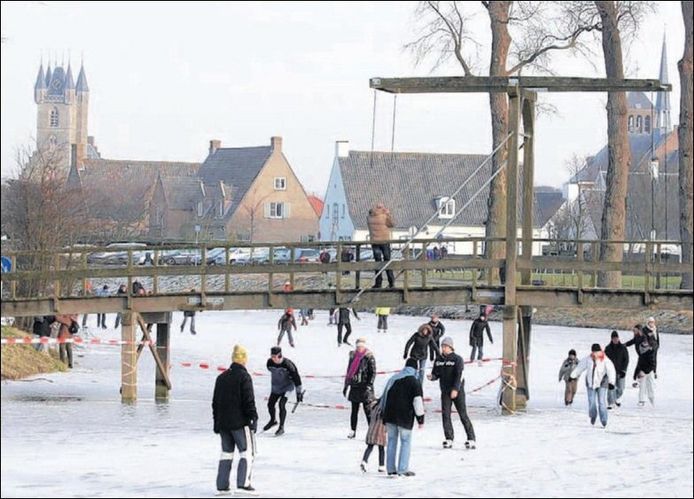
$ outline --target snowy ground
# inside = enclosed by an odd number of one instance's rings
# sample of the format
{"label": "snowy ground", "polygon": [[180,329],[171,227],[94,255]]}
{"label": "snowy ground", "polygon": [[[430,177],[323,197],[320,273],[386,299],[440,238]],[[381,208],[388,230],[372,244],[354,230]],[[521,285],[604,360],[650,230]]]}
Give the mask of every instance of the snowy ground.
{"label": "snowy ground", "polygon": [[[358,467],[364,447],[365,420],[360,418],[357,440],[347,440],[348,410],[301,407],[288,419],[286,436],[258,435],[258,452],[254,468],[254,486],[265,496],[303,497],[308,496],[409,497],[472,496],[693,497],[693,386],[692,336],[663,336],[655,408],[637,409],[637,390],[628,388],[622,409],[611,413],[607,431],[589,425],[582,381],[574,408],[563,407],[563,385],[555,380],[559,366],[572,346],[583,356],[593,342],[608,343],[610,331],[536,326],[531,347],[531,401],[526,414],[502,418],[494,404],[498,382],[467,397],[479,447],[476,451],[463,451],[464,431],[456,421],[456,449],[443,451],[440,415],[431,411],[437,409],[438,385],[427,381],[424,395],[433,397],[424,429],[415,431],[411,467],[418,475],[411,479],[384,480],[376,473],[377,453],[372,454],[369,474],[363,475]],[[213,434],[210,405],[217,365],[228,365],[231,348],[238,341],[249,348],[251,371],[262,371],[276,334],[277,312],[206,312],[197,316],[198,337],[178,333],[181,316],[175,313],[172,342],[172,395],[169,404],[153,403],[154,363],[146,351],[139,367],[139,401],[133,407],[119,403],[119,348],[103,346],[78,348],[75,370],[66,374],[43,375],[35,382],[7,382],[2,385],[1,492],[3,497],[94,496],[213,496],[219,448],[219,437]],[[302,374],[331,375],[344,373],[348,350],[335,348],[335,327],[326,325],[326,312],[317,312],[316,320],[299,330],[296,350],[283,345],[285,354],[297,363]],[[380,371],[401,368],[404,342],[424,318],[392,316],[388,335],[375,334],[375,316],[366,313],[355,323],[352,339],[367,335]],[[305,379],[306,402],[332,405],[343,404],[340,379]],[[499,362],[465,367],[467,391],[497,376]],[[447,329],[464,357],[468,355],[467,338],[470,322],[446,320]],[[268,393],[269,377],[254,377],[261,426],[268,418],[264,399]],[[486,346],[485,357],[501,356],[501,326],[491,323],[496,342]],[[117,338],[116,330],[106,330],[100,337]],[[388,376],[376,379],[379,394]],[[202,361],[212,364],[210,371],[196,367]],[[179,363],[191,361],[195,367],[182,367]]]}

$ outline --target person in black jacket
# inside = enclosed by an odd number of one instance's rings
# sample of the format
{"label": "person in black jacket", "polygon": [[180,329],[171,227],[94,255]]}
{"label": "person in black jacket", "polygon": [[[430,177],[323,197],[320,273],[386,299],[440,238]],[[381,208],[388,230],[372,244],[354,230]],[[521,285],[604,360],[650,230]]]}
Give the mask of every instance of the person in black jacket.
{"label": "person in black jacket", "polygon": [[441,323],[437,314],[432,314],[431,319],[428,324],[432,330],[432,336],[438,348],[440,348],[440,341],[445,333],[445,326]]}
{"label": "person in black jacket", "polygon": [[[118,289],[116,293],[116,296],[118,296],[122,297],[126,295],[127,295],[127,287],[125,284],[121,284]],[[115,325],[114,327],[116,330],[119,326],[122,320],[122,313],[117,313],[115,321]]]}
{"label": "person in black jacket", "polygon": [[[346,343],[347,345],[351,345],[348,340],[348,338],[351,334],[352,330],[350,319],[350,310],[357,320],[361,320],[357,314],[355,309],[353,308],[340,307],[338,311],[337,338],[338,346],[341,346],[342,343]],[[342,335],[343,325],[345,329],[345,334],[343,338]]]}
{"label": "person in black jacket", "polygon": [[616,379],[615,388],[608,391],[608,409],[613,409],[616,404],[617,407],[621,406],[621,401],[625,386],[625,379],[629,361],[629,354],[626,346],[620,342],[618,331],[612,331],[611,336],[611,341],[604,349],[605,355],[611,360],[614,365],[616,373]]}
{"label": "person in black jacket", "polygon": [[477,351],[477,360],[481,363],[483,358],[483,346],[484,340],[483,335],[485,330],[490,341],[493,345],[493,340],[489,324],[486,316],[483,312],[479,317],[480,318],[474,320],[471,326],[469,337],[471,349],[470,361],[473,362]]}
{"label": "person in black jacket", "polygon": [[634,337],[624,345],[629,346],[634,345],[638,355],[637,365],[634,374],[635,383],[634,387],[639,386],[639,406],[644,407],[647,397],[653,406],[654,402],[654,377],[656,364],[655,361],[655,351],[657,347],[657,342],[655,335],[643,333],[645,330],[639,325],[634,326]]}
{"label": "person in black jacket", "polygon": [[268,402],[268,408],[270,416],[270,421],[263,427],[263,431],[267,431],[277,424],[275,407],[278,401],[280,416],[279,427],[275,434],[278,436],[284,435],[284,426],[287,414],[286,407],[287,400],[286,393],[296,390],[296,399],[297,403],[303,402],[303,395],[302,382],[298,370],[292,361],[283,357],[281,347],[272,347],[270,360],[269,358],[266,366],[271,375],[271,392]]}
{"label": "person in black jacket", "polygon": [[432,329],[428,324],[424,324],[419,327],[417,332],[412,335],[405,345],[403,359],[411,358],[417,362],[417,377],[421,385],[424,379],[427,357],[428,353],[429,360],[433,361],[439,353],[439,349],[434,340],[432,333]]}
{"label": "person in black jacket", "polygon": [[347,391],[349,388],[349,394],[348,399],[351,403],[351,413],[350,422],[351,430],[347,437],[351,439],[355,438],[357,426],[359,405],[361,404],[368,423],[370,420],[370,413],[369,406],[371,401],[374,397],[374,385],[376,374],[376,362],[373,353],[367,349],[365,338],[359,338],[356,343],[356,349],[350,352],[347,370],[344,382],[343,396],[347,396]]}
{"label": "person in black jacket", "polygon": [[[51,336],[51,326],[56,320],[55,316],[48,315],[44,316],[35,316],[32,328],[32,333],[40,338],[38,339],[47,338]],[[48,343],[37,343],[34,347],[36,351],[48,351]]]}
{"label": "person in black jacket", "polygon": [[[411,358],[407,361],[404,369],[390,378],[384,390],[380,404],[383,420],[386,425],[387,435],[387,471],[389,476],[413,476],[416,474],[409,470],[409,462],[412,430],[415,416],[421,429],[424,423],[424,409],[421,383],[416,379],[416,372],[417,362]],[[397,467],[395,458],[399,439],[400,449]]]}
{"label": "person in black jacket", "polygon": [[442,418],[445,440],[443,444],[443,448],[453,448],[454,432],[451,420],[451,407],[455,406],[467,435],[466,448],[471,449],[476,449],[474,429],[467,413],[466,408],[463,373],[464,367],[464,360],[454,352],[454,344],[452,338],[447,337],[442,340],[442,355],[436,359],[432,372],[427,378],[433,381],[439,380],[441,395]]}
{"label": "person in black jacket", "polygon": [[229,479],[232,466],[234,447],[238,447],[240,457],[237,474],[237,489],[251,491],[255,490],[250,483],[253,459],[255,455],[255,442],[254,435],[257,428],[258,415],[256,409],[252,379],[245,366],[248,358],[247,351],[240,345],[235,345],[232,356],[232,365],[224,372],[218,376],[215,385],[212,405],[214,425],[214,432],[220,435],[222,447],[216,483],[218,491],[229,491]]}

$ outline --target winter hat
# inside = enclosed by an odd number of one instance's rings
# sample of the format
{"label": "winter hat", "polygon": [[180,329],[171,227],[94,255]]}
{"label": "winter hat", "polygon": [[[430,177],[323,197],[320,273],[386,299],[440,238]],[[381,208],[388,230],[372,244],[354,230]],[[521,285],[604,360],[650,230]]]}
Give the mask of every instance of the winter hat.
{"label": "winter hat", "polygon": [[576,351],[574,349],[570,349],[568,354],[571,355],[576,356]]}
{"label": "winter hat", "polygon": [[291,314],[293,313],[293,309],[291,308],[287,308],[286,311],[286,313]]}
{"label": "winter hat", "polygon": [[619,335],[617,331],[615,330],[613,330],[611,334],[611,338],[619,338]]}
{"label": "winter hat", "polygon": [[282,350],[281,347],[277,346],[275,346],[271,348],[271,355],[280,355],[282,354]]}
{"label": "winter hat", "polygon": [[647,323],[654,322],[655,322],[655,318],[652,316],[647,318]]}
{"label": "winter hat", "polygon": [[591,352],[598,352],[602,350],[600,344],[596,343],[593,343],[591,347]]}
{"label": "winter hat", "polygon": [[450,337],[444,337],[441,342],[441,346],[447,346],[454,350],[454,343],[452,338]]}
{"label": "winter hat", "polygon": [[417,369],[418,365],[417,361],[415,359],[411,358],[408,358],[405,365],[406,367],[410,367],[416,369]]}
{"label": "winter hat", "polygon": [[356,346],[359,346],[359,344],[366,346],[367,341],[365,337],[359,337],[356,342]]}
{"label": "winter hat", "polygon": [[235,345],[233,351],[232,357],[232,361],[239,364],[244,365],[247,363],[248,358],[248,354],[246,349],[241,345]]}

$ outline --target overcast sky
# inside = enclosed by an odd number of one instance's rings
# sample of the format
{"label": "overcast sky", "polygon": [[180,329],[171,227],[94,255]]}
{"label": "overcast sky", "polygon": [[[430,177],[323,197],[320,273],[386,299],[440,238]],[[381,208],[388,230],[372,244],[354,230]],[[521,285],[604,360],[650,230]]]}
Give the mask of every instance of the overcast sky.
{"label": "overcast sky", "polygon": [[[44,62],[71,58],[76,79],[82,54],[90,88],[89,135],[94,135],[103,158],[203,162],[211,138],[231,147],[267,145],[274,134],[284,137],[284,153],[308,190],[323,196],[332,163],[335,140],[349,140],[352,149],[370,150],[373,95],[367,84],[372,76],[428,76],[430,67],[414,67],[412,56],[401,47],[414,37],[414,2],[278,3],[154,3],[2,2],[1,114],[2,176],[12,175],[16,148],[29,143],[36,134],[36,106],[33,100],[33,85],[42,55]],[[398,97],[395,148],[400,151],[463,153],[489,153],[491,140],[488,98],[483,94],[452,95],[402,95]],[[573,154],[594,154],[606,141],[605,94],[554,94],[541,97],[557,106],[558,115],[541,117],[536,130],[536,184],[560,185],[569,177],[563,164]],[[658,2],[658,11],[647,20],[626,55],[629,77],[657,78],[663,32],[667,33],[673,123],[678,121],[679,81],[676,64],[683,51],[684,30],[679,2]],[[553,66],[559,76],[604,76],[602,57],[598,50],[592,66],[579,57],[565,56],[555,58]],[[393,96],[379,93],[375,149],[390,150]],[[479,14],[476,26],[483,44],[479,56],[481,69],[486,69],[489,21]],[[459,75],[461,70],[452,63],[432,74]]]}

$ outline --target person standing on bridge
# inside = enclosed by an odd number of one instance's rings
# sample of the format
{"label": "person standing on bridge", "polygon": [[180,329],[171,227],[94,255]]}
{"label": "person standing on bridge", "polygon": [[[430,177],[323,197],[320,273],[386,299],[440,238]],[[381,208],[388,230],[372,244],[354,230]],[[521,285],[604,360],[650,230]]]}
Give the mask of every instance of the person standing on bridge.
{"label": "person standing on bridge", "polygon": [[275,433],[276,437],[284,434],[284,429],[287,413],[286,407],[287,399],[286,393],[296,390],[296,400],[297,404],[303,401],[304,392],[302,388],[302,382],[297,368],[293,362],[287,358],[283,357],[281,348],[276,346],[271,348],[271,355],[267,362],[266,366],[271,375],[271,392],[268,402],[268,409],[270,417],[270,421],[262,428],[264,432],[277,425],[276,414],[276,405],[279,400],[279,428]]}
{"label": "person standing on bridge", "polygon": [[424,378],[427,359],[427,354],[432,362],[439,354],[439,350],[433,338],[432,329],[428,324],[422,324],[406,343],[404,352],[403,359],[411,358],[417,363],[417,378],[422,385]]}
{"label": "person standing on bridge", "polygon": [[[344,381],[343,396],[346,396],[351,403],[351,413],[350,422],[351,430],[348,436],[349,440],[355,438],[358,420],[358,414],[360,403],[363,407],[364,413],[368,422],[370,422],[370,412],[369,408],[371,400],[374,398],[374,385],[376,374],[376,362],[373,353],[367,349],[365,338],[359,338],[356,343],[356,349],[350,352],[347,370]],[[349,395],[346,394],[349,389]]]}
{"label": "person standing on bridge", "polygon": [[[122,297],[126,295],[127,295],[127,287],[125,284],[121,284],[118,289],[116,293],[117,296]],[[116,330],[119,326],[122,320],[122,313],[117,313],[114,327]]]}
{"label": "person standing on bridge", "polygon": [[620,342],[618,331],[612,331],[610,343],[605,347],[604,351],[606,355],[612,362],[615,368],[616,373],[616,377],[615,389],[608,391],[608,410],[613,409],[615,405],[620,408],[625,385],[625,381],[629,360],[629,354],[626,346]]}
{"label": "person standing on bridge", "polygon": [[441,395],[442,421],[445,439],[443,443],[443,448],[453,448],[454,431],[451,419],[451,409],[454,404],[466,433],[467,439],[464,446],[468,449],[476,449],[474,430],[466,409],[463,372],[464,368],[464,360],[454,352],[454,343],[452,338],[447,337],[442,340],[441,355],[436,359],[432,372],[427,378],[432,381],[439,380]]}
{"label": "person standing on bridge", "polygon": [[248,491],[255,491],[251,484],[252,466],[255,454],[255,434],[257,427],[258,416],[255,404],[254,390],[252,379],[246,368],[248,357],[246,349],[240,345],[235,345],[233,350],[231,367],[217,377],[215,385],[212,406],[214,426],[214,432],[220,435],[222,448],[222,452],[220,457],[216,482],[217,490],[221,492],[228,492],[230,488],[230,477],[235,447],[238,447],[240,458],[237,471],[237,490]]}
{"label": "person standing on bridge", "polygon": [[278,329],[280,332],[277,341],[277,346],[281,346],[281,342],[284,335],[286,332],[291,347],[295,348],[294,341],[292,334],[292,327],[296,332],[297,327],[295,318],[293,314],[293,308],[287,308],[285,312],[279,320],[278,323]]}
{"label": "person standing on bridge", "polygon": [[478,364],[481,364],[483,359],[483,349],[484,337],[483,337],[485,330],[491,344],[493,344],[493,339],[491,333],[490,327],[485,314],[480,314],[479,318],[474,320],[471,326],[469,337],[470,346],[472,347],[470,357],[470,362],[474,361],[476,351],[477,353]]}
{"label": "person standing on bridge", "polygon": [[[350,345],[348,338],[351,335],[352,329],[350,318],[350,310],[357,320],[361,320],[358,315],[354,308],[340,307],[338,311],[337,333],[337,337],[338,347],[343,343]],[[344,326],[345,330],[345,334],[342,338],[342,331]]]}
{"label": "person standing on bridge", "polygon": [[[385,261],[389,262],[391,258],[391,249],[390,245],[387,241],[391,239],[391,228],[394,227],[394,222],[390,212],[382,203],[378,203],[378,204],[368,212],[367,222],[374,259],[377,262]],[[390,288],[394,288],[395,284],[394,272],[390,269],[385,270]],[[375,283],[374,288],[382,288],[383,274],[379,272],[375,279]]]}
{"label": "person standing on bridge", "polygon": [[[103,329],[107,329],[106,320],[106,313],[97,313],[97,328],[101,327]],[[101,289],[97,290],[96,295],[99,297],[108,297],[110,293],[109,290],[109,286],[105,283]]]}
{"label": "person standing on bridge", "polygon": [[577,380],[584,371],[586,371],[586,377],[585,381],[586,385],[589,407],[589,415],[592,426],[594,425],[599,413],[600,420],[603,428],[607,426],[608,416],[606,396],[608,389],[614,389],[616,378],[615,368],[610,359],[606,357],[600,345],[596,343],[591,346],[591,354],[580,361],[571,373],[570,377]]}

